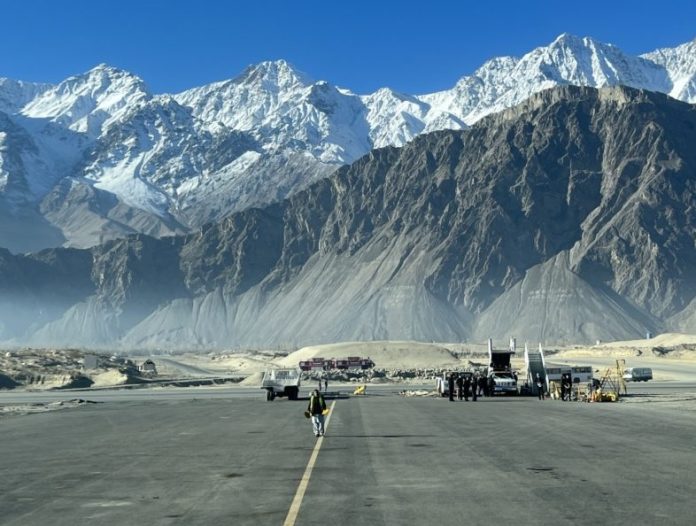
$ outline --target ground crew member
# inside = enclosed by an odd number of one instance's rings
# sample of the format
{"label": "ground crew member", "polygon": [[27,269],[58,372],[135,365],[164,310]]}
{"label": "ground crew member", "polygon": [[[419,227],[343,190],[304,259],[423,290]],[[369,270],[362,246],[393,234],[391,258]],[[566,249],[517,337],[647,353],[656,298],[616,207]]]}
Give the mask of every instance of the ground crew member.
{"label": "ground crew member", "polygon": [[480,396],[488,396],[487,389],[487,380],[485,376],[481,375],[478,380],[479,397]]}
{"label": "ground crew member", "polygon": [[538,398],[539,400],[543,400],[545,399],[544,388],[544,384],[539,374],[540,373],[536,373],[536,380],[535,378],[536,385],[538,392]]}
{"label": "ground crew member", "polygon": [[562,401],[571,401],[571,394],[572,386],[569,374],[564,374],[562,378],[562,383],[561,387],[562,395]]}
{"label": "ground crew member", "polygon": [[463,379],[461,374],[459,374],[456,379],[457,397],[458,400],[461,401],[463,397],[463,392],[462,394],[463,388]]}
{"label": "ground crew member", "polygon": [[454,386],[455,382],[453,373],[448,374],[448,385],[449,397],[449,401],[454,401]]}
{"label": "ground crew member", "polygon": [[314,390],[311,394],[308,407],[308,411],[311,417],[314,433],[316,437],[323,436],[324,434],[324,417],[323,413],[326,409],[326,404],[324,399],[319,390]]}
{"label": "ground crew member", "polygon": [[463,393],[465,401],[469,401],[469,391],[471,387],[471,377],[468,375],[466,375],[463,381]]}
{"label": "ground crew member", "polygon": [[478,374],[477,372],[474,377],[472,379],[472,401],[477,401],[478,380],[479,379]]}

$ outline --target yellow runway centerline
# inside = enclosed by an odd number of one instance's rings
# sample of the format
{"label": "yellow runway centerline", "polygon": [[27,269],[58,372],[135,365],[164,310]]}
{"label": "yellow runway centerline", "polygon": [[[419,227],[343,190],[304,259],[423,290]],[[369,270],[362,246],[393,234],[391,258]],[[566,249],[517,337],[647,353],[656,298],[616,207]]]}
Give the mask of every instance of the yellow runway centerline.
{"label": "yellow runway centerline", "polygon": [[[317,439],[314,449],[301,479],[285,520],[282,526],[294,526],[313,470],[315,464],[321,447],[323,443],[323,435]],[[326,431],[336,403],[334,400],[331,405],[329,414],[325,422],[324,430]]]}

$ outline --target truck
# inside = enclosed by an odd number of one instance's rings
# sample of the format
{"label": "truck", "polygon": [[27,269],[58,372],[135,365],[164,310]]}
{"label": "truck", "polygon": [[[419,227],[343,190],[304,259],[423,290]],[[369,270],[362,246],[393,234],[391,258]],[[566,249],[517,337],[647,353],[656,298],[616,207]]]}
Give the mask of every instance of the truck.
{"label": "truck", "polygon": [[364,370],[373,368],[375,364],[370,358],[354,357],[348,357],[346,360],[349,369],[359,369]]}
{"label": "truck", "polygon": [[509,371],[494,371],[489,373],[489,378],[493,379],[493,391],[490,395],[501,394],[507,394],[516,395],[518,394],[517,379],[513,373]]}
{"label": "truck", "polygon": [[261,388],[266,390],[266,401],[272,401],[277,397],[285,396],[290,400],[298,400],[301,376],[301,372],[299,368],[290,368],[288,369],[269,369],[264,372]]}
{"label": "truck", "polygon": [[624,371],[623,378],[626,381],[632,381],[636,382],[640,381],[644,381],[646,382],[653,379],[652,369],[643,367],[641,368],[635,367],[630,368],[626,368]]}
{"label": "truck", "polygon": [[329,362],[325,359],[321,357],[316,357],[308,360],[304,360],[299,362],[299,368],[303,371],[322,370],[326,370],[330,369]]}
{"label": "truck", "polygon": [[511,357],[516,351],[516,343],[514,338],[511,338],[509,348],[505,350],[498,350],[494,349],[492,339],[488,339],[489,365],[487,375],[490,386],[492,383],[493,389],[490,395],[501,394],[509,394],[518,395],[517,375],[512,371],[511,364]]}
{"label": "truck", "polygon": [[331,358],[327,359],[320,357],[316,357],[309,360],[304,360],[299,362],[299,366],[302,371],[324,370],[325,371],[333,369],[343,370],[354,369],[359,369],[364,370],[373,368],[376,364],[368,357],[366,358],[353,356],[345,358]]}

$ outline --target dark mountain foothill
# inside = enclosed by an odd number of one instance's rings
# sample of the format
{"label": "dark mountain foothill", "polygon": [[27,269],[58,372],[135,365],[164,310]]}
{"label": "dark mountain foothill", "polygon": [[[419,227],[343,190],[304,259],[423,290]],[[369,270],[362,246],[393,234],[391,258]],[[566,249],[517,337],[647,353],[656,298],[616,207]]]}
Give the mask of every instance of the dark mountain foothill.
{"label": "dark mountain foothill", "polygon": [[531,342],[558,343],[631,338],[666,329],[696,330],[696,107],[659,94],[622,87],[597,89],[565,86],[538,93],[519,106],[485,118],[466,131],[442,131],[420,136],[402,148],[388,147],[374,151],[284,201],[262,208],[250,208],[186,236],[155,239],[140,234],[85,250],[52,249],[21,257],[0,251],[0,340],[25,344],[183,348],[217,348],[244,345],[296,344],[365,339],[405,339],[453,341],[514,336]]}

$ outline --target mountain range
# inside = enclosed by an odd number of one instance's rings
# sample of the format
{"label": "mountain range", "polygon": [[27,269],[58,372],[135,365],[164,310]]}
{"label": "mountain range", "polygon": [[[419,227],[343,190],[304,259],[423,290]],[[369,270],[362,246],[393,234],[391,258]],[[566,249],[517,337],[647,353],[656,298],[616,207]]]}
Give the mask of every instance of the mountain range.
{"label": "mountain range", "polygon": [[[54,248],[22,256],[0,249],[0,340],[12,344],[145,348],[213,348],[374,339],[404,339],[454,341],[508,337],[552,343],[634,338],[664,329],[696,331],[696,107],[661,93],[622,86],[600,88],[560,86],[535,93],[515,106],[486,116],[464,130],[442,130],[416,136],[404,145],[378,148],[283,199],[243,210],[184,235],[156,238],[139,233],[86,249]],[[234,145],[251,140],[265,153],[262,137],[251,130],[238,130]],[[76,119],[73,134],[96,133],[89,120]],[[203,110],[183,110],[174,100],[169,111],[182,118]],[[211,141],[217,140],[214,131],[194,120]],[[637,59],[649,72],[661,70]],[[129,137],[139,138],[137,126]]]}
{"label": "mountain range", "polygon": [[0,78],[0,245],[15,253],[60,246],[83,248],[138,232],[157,237],[194,233],[206,223],[220,221],[232,213],[281,201],[378,148],[407,145],[417,137],[438,130],[464,130],[486,116],[521,104],[535,93],[560,85],[600,87],[622,85],[666,94],[687,102],[696,102],[696,41],[634,57],[611,45],[563,33],[549,45],[534,50],[520,58],[500,57],[490,60],[471,75],[462,77],[451,90],[422,95],[407,95],[385,88],[364,96],[310,77],[281,60],[252,65],[235,78],[175,94],[153,94],[141,78],[105,64],[55,85],[30,83]]}

